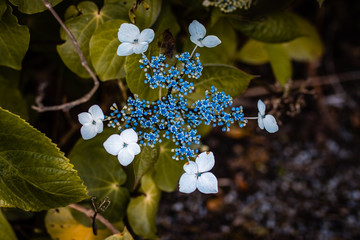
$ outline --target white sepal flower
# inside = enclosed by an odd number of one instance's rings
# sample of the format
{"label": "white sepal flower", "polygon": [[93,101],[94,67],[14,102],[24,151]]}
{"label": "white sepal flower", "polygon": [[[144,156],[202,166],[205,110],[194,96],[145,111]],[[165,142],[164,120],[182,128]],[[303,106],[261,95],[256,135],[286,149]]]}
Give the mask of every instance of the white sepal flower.
{"label": "white sepal flower", "polygon": [[205,37],[206,33],[206,30],[204,26],[196,20],[192,20],[194,21],[189,25],[190,39],[193,43],[200,47],[205,47],[203,46],[210,48],[214,47],[220,44],[222,42],[221,41],[217,36],[211,35]]}
{"label": "white sepal flower", "polygon": [[209,172],[213,167],[215,163],[214,156],[212,152],[203,152],[197,157],[195,161],[190,161],[185,164],[183,168],[186,172],[180,177],[179,184],[179,191],[185,193],[190,193],[196,190],[196,188],[201,192],[206,194],[211,193],[218,193],[218,183],[217,179],[213,173]]}
{"label": "white sepal flower", "polygon": [[133,160],[135,156],[135,155],[139,154],[141,150],[139,145],[137,143],[138,139],[138,135],[137,134],[132,128],[124,130],[121,134],[114,134],[109,137],[104,143],[103,145],[106,151],[112,155],[117,156],[119,161],[121,165],[126,166],[130,164]]}
{"label": "white sepal flower", "polygon": [[258,113],[258,124],[260,129],[264,129],[265,128],[269,133],[273,133],[278,131],[279,127],[278,126],[275,118],[271,115],[265,115],[266,105],[260,100],[259,99],[257,104],[259,112]]}
{"label": "white sepal flower", "polygon": [[145,29],[140,33],[139,29],[136,25],[127,23],[123,23],[120,27],[118,33],[118,38],[121,43],[118,48],[117,51],[117,55],[122,56],[126,56],[130,55],[134,53],[139,54],[145,52],[148,48],[149,42],[150,44],[153,40],[155,35],[153,30],[151,29]]}
{"label": "white sepal flower", "polygon": [[92,138],[96,136],[97,133],[101,133],[103,130],[103,124],[104,116],[103,112],[99,106],[98,105],[94,105],[89,108],[88,112],[85,112],[78,114],[78,118],[79,122],[83,125],[80,131],[83,139],[87,140]]}

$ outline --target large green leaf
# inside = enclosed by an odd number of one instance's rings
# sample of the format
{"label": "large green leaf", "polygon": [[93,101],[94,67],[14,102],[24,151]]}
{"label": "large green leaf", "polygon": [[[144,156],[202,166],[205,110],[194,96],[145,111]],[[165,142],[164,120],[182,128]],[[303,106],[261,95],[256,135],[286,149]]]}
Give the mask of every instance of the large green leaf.
{"label": "large green leaf", "polygon": [[158,188],[163,191],[170,192],[174,191],[176,189],[180,177],[183,172],[183,166],[185,162],[183,161],[171,159],[175,152],[170,151],[175,148],[176,148],[175,144],[170,140],[165,140],[160,145],[160,152],[159,159],[155,165],[154,180]]}
{"label": "large green leaf", "polygon": [[125,214],[126,207],[130,197],[129,192],[126,188],[122,187],[126,180],[126,175],[122,167],[115,156],[108,154],[102,145],[110,135],[119,132],[112,129],[105,129],[104,132],[92,139],[86,141],[81,139],[76,143],[69,156],[76,169],[77,169],[81,178],[87,187],[90,196],[95,196],[100,201],[109,196],[111,203],[108,209],[103,214],[106,218],[112,222],[122,220]]}
{"label": "large green leaf", "polygon": [[0,23],[0,53],[1,51],[0,65],[9,67],[20,71],[22,61],[29,46],[30,36],[28,28],[24,26],[19,25],[16,17],[12,13],[12,9],[9,5],[6,10],[3,14]]}
{"label": "large green leaf", "polygon": [[67,205],[88,198],[86,190],[81,180],[67,158],[65,158],[63,153],[43,134],[35,129],[19,117],[7,111],[0,108],[0,167],[2,172],[0,176],[0,199],[14,206],[27,211],[38,211]]}
{"label": "large green leaf", "polygon": [[22,95],[18,89],[19,72],[5,67],[0,67],[0,107],[1,107],[21,116],[24,120],[28,118],[28,111],[26,102],[22,96]]}
{"label": "large green leaf", "polygon": [[[117,12],[115,10],[117,9],[115,4],[105,5],[101,11],[100,11],[95,3],[87,1],[85,1],[78,4],[76,9],[74,6],[70,6],[71,14],[68,12],[67,16],[74,16],[67,19],[65,23],[77,40],[85,58],[90,66],[92,67],[90,60],[89,49],[89,42],[95,30],[106,21],[123,15],[121,11]],[[61,38],[66,42],[56,48],[61,58],[67,67],[81,77],[86,78],[91,77],[82,65],[79,57],[71,40],[64,30],[62,28],[60,31]],[[77,14],[73,11],[78,11]]]}
{"label": "large green leaf", "polygon": [[243,20],[243,18],[239,18],[233,19],[233,26],[249,37],[263,42],[276,43],[287,42],[301,36],[301,32],[298,26],[291,13],[285,12],[279,12],[268,15],[252,20]]}
{"label": "large green leaf", "polygon": [[162,9],[158,18],[154,25],[155,37],[159,36],[168,29],[175,38],[178,33],[179,33],[180,29],[180,27],[175,16],[171,10],[170,3],[169,5],[168,1],[164,1],[163,4]]}
{"label": "large green leaf", "polygon": [[[219,20],[216,24],[208,29],[206,35],[213,35],[218,36],[221,41],[221,44],[213,48],[199,47],[195,50],[200,54],[200,59],[203,64],[212,63],[216,63],[231,64],[232,62],[233,55],[236,49],[236,34],[234,29],[230,24],[228,19],[222,18],[224,19]],[[191,52],[195,45],[190,40],[190,35],[187,36],[188,39],[184,47],[185,50],[191,53]]]}
{"label": "large green leaf", "polygon": [[140,190],[144,195],[131,199],[127,209],[127,214],[130,225],[135,233],[147,239],[156,237],[156,222],[155,224],[157,210],[159,201],[161,196],[161,192],[156,186],[153,180],[149,175],[145,175],[141,180],[141,188]]}
{"label": "large green leaf", "polygon": [[292,78],[292,68],[291,61],[288,54],[286,50],[283,45],[277,44],[265,44],[264,47],[267,52],[272,69],[273,72],[275,77],[279,82],[283,87],[287,81]]}
{"label": "large green leaf", "polygon": [[17,239],[15,234],[6,218],[4,216],[1,210],[0,211],[0,239],[5,240],[15,240]]}
{"label": "large green leaf", "polygon": [[[20,11],[27,14],[32,14],[41,12],[46,10],[47,9],[42,1],[43,0],[9,0],[13,5],[18,6],[19,11]],[[47,0],[53,5],[51,6],[55,6],[63,0]]]}
{"label": "large green leaf", "polygon": [[110,20],[105,23],[99,28],[95,32],[92,36],[90,40],[90,55],[92,63],[95,69],[96,73],[102,81],[110,80],[119,78],[124,77],[124,68],[123,70],[125,59],[127,57],[122,57],[117,55],[117,49],[120,43],[118,39],[117,34],[119,28],[122,23],[126,22],[122,20]]}
{"label": "large green leaf", "polygon": [[204,98],[204,94],[206,90],[210,90],[211,86],[215,86],[218,91],[223,91],[233,97],[237,96],[244,92],[247,88],[250,80],[255,77],[237,68],[231,66],[219,64],[209,64],[204,66],[202,76],[198,79],[193,81],[194,83],[195,91],[186,97],[191,100],[196,100]]}
{"label": "large green leaf", "polygon": [[290,42],[284,44],[285,47],[291,59],[298,61],[311,61],[318,60],[322,56],[324,51],[324,47],[318,32],[314,26],[310,22],[303,18],[297,15],[292,14],[294,19],[299,27],[303,37],[297,38]]}
{"label": "large green leaf", "polygon": [[135,22],[136,20],[136,24],[140,29],[141,30],[145,28],[151,27],[155,22],[159,15],[161,10],[162,0],[152,0],[150,1],[144,1],[146,6],[147,3],[149,7],[149,9],[145,8],[144,4],[139,4],[135,12],[136,17]]}
{"label": "large green leaf", "polygon": [[7,9],[7,4],[5,0],[0,0],[0,20]]}
{"label": "large green leaf", "polygon": [[136,155],[136,156],[133,163],[134,167],[135,179],[135,185],[141,178],[141,177],[151,169],[159,158],[159,147],[157,143],[154,147],[147,146],[141,147],[141,151],[140,154]]}

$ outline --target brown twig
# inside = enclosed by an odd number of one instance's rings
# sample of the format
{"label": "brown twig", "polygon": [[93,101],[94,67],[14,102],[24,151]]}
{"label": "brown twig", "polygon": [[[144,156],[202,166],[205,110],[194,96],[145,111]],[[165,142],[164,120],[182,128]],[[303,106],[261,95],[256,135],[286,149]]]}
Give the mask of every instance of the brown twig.
{"label": "brown twig", "polygon": [[[67,205],[71,208],[85,214],[88,218],[92,220],[95,213],[95,211],[86,208],[76,204],[69,204],[71,205]],[[96,219],[98,220],[108,229],[114,234],[120,233],[120,231],[113,226],[109,221],[100,214],[98,212]]]}
{"label": "brown twig", "polygon": [[71,108],[80,104],[88,101],[95,93],[99,86],[99,82],[95,74],[91,69],[88,64],[83,54],[77,41],[74,36],[53,8],[51,4],[48,0],[42,0],[46,8],[50,9],[49,10],[65,31],[70,38],[81,61],[81,64],[86,70],[90,75],[93,80],[94,85],[92,89],[86,94],[82,97],[78,99],[64,104],[51,106],[44,106],[41,102],[42,98],[36,99],[39,101],[36,101],[37,106],[32,106],[33,109],[40,112],[48,111],[67,110],[71,109]]}

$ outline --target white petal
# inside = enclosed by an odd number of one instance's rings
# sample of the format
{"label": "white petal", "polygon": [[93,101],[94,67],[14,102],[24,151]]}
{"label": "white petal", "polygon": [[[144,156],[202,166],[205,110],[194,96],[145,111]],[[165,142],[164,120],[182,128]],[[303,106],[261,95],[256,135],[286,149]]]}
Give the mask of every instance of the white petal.
{"label": "white petal", "polygon": [[138,40],[140,43],[143,42],[151,43],[153,40],[155,35],[153,30],[151,29],[144,29],[141,33],[139,38]]}
{"label": "white petal", "polygon": [[136,143],[129,143],[126,147],[129,153],[133,154],[131,155],[136,155],[140,153],[141,150],[139,145]]}
{"label": "white petal", "polygon": [[89,108],[89,112],[95,120],[101,119],[102,120],[104,119],[104,115],[102,110],[98,105],[94,105]]}
{"label": "white petal", "polygon": [[124,142],[128,144],[131,143],[136,143],[138,140],[138,136],[136,132],[131,128],[129,129],[127,129],[122,132],[121,133],[120,135]]}
{"label": "white petal", "polygon": [[92,124],[87,124],[82,126],[80,131],[83,139],[86,140],[90,139],[96,136],[97,132],[96,126]]}
{"label": "white petal", "polygon": [[137,40],[140,34],[140,31],[138,27],[136,25],[127,23],[123,23],[120,27],[118,33],[118,37],[119,41],[123,42],[127,42],[132,43],[136,38]]}
{"label": "white petal", "polygon": [[207,173],[202,173],[201,176],[198,177],[197,182],[197,187],[200,192],[208,194],[209,193],[217,193],[218,191],[218,183],[217,179],[214,174],[213,174],[209,172],[205,172]]}
{"label": "white petal", "polygon": [[258,113],[258,125],[260,129],[264,129],[263,117],[262,116],[259,111]]}
{"label": "white petal", "polygon": [[133,47],[134,53],[139,54],[147,51],[148,47],[148,43],[146,42],[141,42],[139,43],[134,45],[134,49]]}
{"label": "white petal", "polygon": [[191,35],[197,39],[203,38],[206,34],[206,30],[204,26],[196,20],[192,20],[194,21],[189,25],[189,31]]}
{"label": "white petal", "polygon": [[198,167],[196,163],[192,161],[188,161],[188,162],[184,164],[183,168],[186,173],[190,174],[194,174],[198,173]]}
{"label": "white petal", "polygon": [[133,54],[134,52],[133,47],[134,49],[134,44],[130,43],[124,43],[120,44],[117,50],[117,55],[120,56],[127,56]]}
{"label": "white petal", "polygon": [[203,47],[204,46],[201,41],[197,40],[199,39],[193,36],[190,36],[190,40],[195,44],[200,47]]}
{"label": "white petal", "polygon": [[272,115],[266,115],[264,119],[263,120],[264,126],[266,130],[270,133],[272,133],[277,132],[279,128],[278,127],[276,120]]}
{"label": "white petal", "polygon": [[103,130],[103,124],[102,120],[98,120],[98,122],[97,120],[95,125],[96,127],[97,133],[101,133]]}
{"label": "white petal", "polygon": [[266,106],[259,98],[257,105],[259,111],[262,116],[266,115],[265,114]]}
{"label": "white petal", "polygon": [[106,151],[110,154],[115,156],[119,154],[120,150],[123,149],[124,142],[123,141],[119,134],[112,134],[103,144],[103,145]]}
{"label": "white petal", "polygon": [[191,174],[185,173],[180,177],[179,184],[179,191],[185,193],[190,193],[195,191],[196,190],[196,186],[197,178],[195,174]]}
{"label": "white petal", "polygon": [[215,161],[214,156],[212,152],[202,152],[196,159],[196,163],[198,167],[198,170],[200,173],[210,171],[213,167],[215,163]]}
{"label": "white petal", "polygon": [[127,148],[122,148],[124,149],[121,149],[118,155],[118,159],[121,165],[126,166],[130,164],[133,160],[134,159],[134,155],[129,152]]}
{"label": "white petal", "polygon": [[79,121],[82,125],[87,124],[91,124],[93,120],[93,118],[90,113],[86,112],[84,112],[79,114],[78,115],[78,119]]}
{"label": "white petal", "polygon": [[204,46],[210,48],[214,47],[220,44],[221,42],[221,41],[218,37],[213,35],[208,35],[210,36],[207,36],[201,41]]}

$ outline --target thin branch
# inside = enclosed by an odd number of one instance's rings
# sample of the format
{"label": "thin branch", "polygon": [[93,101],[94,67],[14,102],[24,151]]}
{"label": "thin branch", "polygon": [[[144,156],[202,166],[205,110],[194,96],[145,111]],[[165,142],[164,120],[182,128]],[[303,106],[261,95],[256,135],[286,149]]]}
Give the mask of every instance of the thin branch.
{"label": "thin branch", "polygon": [[71,109],[73,107],[86,102],[92,97],[98,88],[99,86],[99,82],[95,74],[91,69],[88,64],[83,54],[77,41],[74,36],[53,8],[51,4],[48,0],[42,0],[46,8],[50,9],[49,10],[65,31],[70,38],[81,61],[81,64],[86,70],[90,75],[93,80],[94,85],[92,89],[86,94],[82,97],[74,101],[59,105],[49,106],[42,106],[44,105],[40,101],[36,101],[37,105],[38,106],[32,106],[33,109],[40,112],[48,111],[67,110]]}
{"label": "thin branch", "polygon": [[[86,208],[76,204],[69,204],[71,205],[67,205],[71,208],[85,214],[88,218],[92,220],[95,213],[95,211]],[[98,212],[96,219],[98,220],[108,229],[114,234],[120,233],[120,231],[113,226],[109,221],[100,214]]]}

